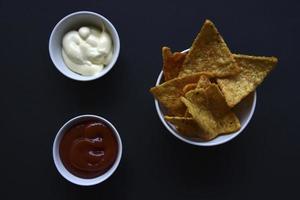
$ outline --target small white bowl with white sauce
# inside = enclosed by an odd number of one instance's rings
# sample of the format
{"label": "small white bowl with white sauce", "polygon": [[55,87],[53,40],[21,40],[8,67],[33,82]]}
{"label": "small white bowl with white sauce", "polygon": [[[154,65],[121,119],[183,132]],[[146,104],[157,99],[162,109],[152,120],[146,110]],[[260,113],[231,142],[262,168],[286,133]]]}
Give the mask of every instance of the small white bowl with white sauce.
{"label": "small white bowl with white sauce", "polygon": [[112,23],[104,17],[96,13],[88,11],[80,11],[68,15],[58,22],[52,32],[49,41],[49,54],[56,68],[65,76],[74,80],[83,81],[89,81],[94,80],[103,76],[110,71],[115,64],[118,58],[120,50],[120,40],[117,32]]}

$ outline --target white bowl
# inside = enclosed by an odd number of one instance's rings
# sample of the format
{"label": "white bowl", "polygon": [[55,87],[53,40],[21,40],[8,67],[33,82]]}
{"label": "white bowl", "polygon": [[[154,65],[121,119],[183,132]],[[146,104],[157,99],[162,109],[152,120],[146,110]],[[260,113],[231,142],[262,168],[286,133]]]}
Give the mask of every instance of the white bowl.
{"label": "white bowl", "polygon": [[[80,11],[68,15],[58,22],[54,28],[50,36],[49,43],[49,53],[53,63],[58,70],[67,77],[75,80],[82,81],[91,81],[103,76],[110,71],[116,62],[119,55],[120,49],[120,42],[118,34],[112,23],[104,17],[96,13],[87,11]],[[111,62],[106,66],[100,72],[95,75],[91,76],[83,76],[72,71],[68,68],[64,62],[62,55],[62,40],[64,35],[71,30],[77,30],[82,26],[92,26],[101,28],[102,23],[105,25],[106,29],[110,35],[112,39],[113,45],[113,56]]]}
{"label": "white bowl", "polygon": [[[95,115],[82,115],[74,118],[65,123],[60,129],[57,134],[54,141],[53,146],[53,157],[55,165],[60,174],[66,179],[72,183],[83,186],[89,186],[97,184],[102,182],[111,176],[117,168],[120,162],[122,154],[122,144],[121,139],[116,129],[110,122],[103,118]],[[89,121],[91,120],[98,121],[103,123],[110,127],[112,129],[115,136],[117,140],[118,146],[118,152],[117,157],[114,163],[110,169],[103,174],[97,177],[89,179],[81,178],[74,175],[67,170],[63,164],[60,157],[59,150],[60,143],[63,136],[69,128],[81,122],[85,121]]]}
{"label": "white bowl", "polygon": [[[252,92],[236,106],[234,107],[233,111],[237,116],[240,120],[241,126],[240,130],[237,131],[230,134],[223,135],[219,136],[214,139],[209,141],[205,141],[198,139],[189,138],[184,136],[178,132],[174,125],[164,119],[164,115],[166,114],[166,111],[164,107],[155,99],[155,106],[159,117],[161,121],[168,130],[171,133],[177,138],[185,142],[193,145],[202,146],[212,146],[222,144],[231,140],[241,133],[246,127],[253,115],[255,109],[256,103],[256,92]],[[156,84],[156,86],[160,84],[161,84],[163,76],[163,72],[161,71],[158,77]]]}

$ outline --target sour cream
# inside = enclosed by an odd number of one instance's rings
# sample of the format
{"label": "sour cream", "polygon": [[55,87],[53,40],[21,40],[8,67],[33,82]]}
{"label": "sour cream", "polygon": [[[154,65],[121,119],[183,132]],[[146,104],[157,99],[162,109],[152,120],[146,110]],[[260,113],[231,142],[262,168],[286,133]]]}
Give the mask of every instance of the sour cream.
{"label": "sour cream", "polygon": [[65,34],[63,38],[62,45],[62,53],[63,59],[68,68],[73,71],[81,75],[86,76],[92,76],[100,72],[106,65],[110,63],[112,56],[112,41],[110,35],[105,31],[104,27],[100,30],[93,27],[82,27],[77,31],[73,30]]}

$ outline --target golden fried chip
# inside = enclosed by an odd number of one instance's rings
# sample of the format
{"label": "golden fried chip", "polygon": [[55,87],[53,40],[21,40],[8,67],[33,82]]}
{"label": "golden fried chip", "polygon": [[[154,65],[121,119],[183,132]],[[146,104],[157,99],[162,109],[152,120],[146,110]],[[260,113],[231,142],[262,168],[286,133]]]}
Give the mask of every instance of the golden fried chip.
{"label": "golden fried chip", "polygon": [[[186,85],[183,89],[183,93],[185,94],[191,90],[196,89],[202,89],[200,88],[204,89],[208,87],[211,83],[209,79],[206,75],[201,75],[199,78],[199,80],[197,84],[190,84]],[[188,112],[188,108],[185,113],[184,117],[191,117],[191,114]]]}
{"label": "golden fried chip", "polygon": [[182,102],[187,106],[189,112],[202,130],[204,131],[203,135],[207,140],[211,140],[221,134],[225,134],[230,133],[236,131],[240,129],[240,123],[238,119],[235,114],[231,111],[226,102],[221,92],[216,84],[212,84],[205,89],[199,89],[193,90],[187,93],[186,97],[181,97]]}
{"label": "golden fried chip", "polygon": [[192,83],[197,83],[201,74],[193,74],[193,75],[180,78],[177,78],[170,80],[150,89],[150,91],[159,102],[168,110],[168,114],[171,115],[180,116],[184,116],[186,110],[186,106],[181,102],[180,98],[183,94],[183,89],[185,85]]}
{"label": "golden fried chip", "polygon": [[204,89],[208,87],[211,83],[208,77],[204,75],[202,75],[199,77],[199,81],[198,81],[196,89],[202,89],[200,88]]}
{"label": "golden fried chip", "polygon": [[198,134],[200,129],[198,125],[194,120],[193,118],[189,117],[182,117],[164,116],[164,117],[166,120],[174,125],[178,131],[179,132],[183,134],[184,136],[191,137],[198,137]]}
{"label": "golden fried chip", "polygon": [[185,94],[191,90],[195,89],[197,85],[197,83],[191,83],[186,85],[185,85],[183,89],[183,94]]}
{"label": "golden fried chip", "polygon": [[189,114],[188,109],[186,109],[184,116],[185,117],[192,117],[190,113]]}
{"label": "golden fried chip", "polygon": [[182,70],[180,71],[179,76],[180,77],[199,72],[209,72],[214,75],[218,77],[224,77],[237,74],[240,70],[235,61],[229,49],[213,23],[207,19],[193,43],[189,51],[183,64]]}
{"label": "golden fried chip", "polygon": [[245,97],[250,93],[255,90],[257,86],[261,83],[278,62],[277,58],[273,57],[263,57],[243,55],[234,55],[235,59],[237,63],[240,67],[241,71],[238,75],[221,79],[217,79],[217,82],[221,90],[225,97],[227,103],[231,108],[237,104]]}
{"label": "golden fried chip", "polygon": [[167,81],[177,77],[180,70],[181,70],[185,57],[187,53],[177,52],[172,53],[170,49],[171,48],[165,47],[162,48],[163,64],[163,68],[164,80]]}

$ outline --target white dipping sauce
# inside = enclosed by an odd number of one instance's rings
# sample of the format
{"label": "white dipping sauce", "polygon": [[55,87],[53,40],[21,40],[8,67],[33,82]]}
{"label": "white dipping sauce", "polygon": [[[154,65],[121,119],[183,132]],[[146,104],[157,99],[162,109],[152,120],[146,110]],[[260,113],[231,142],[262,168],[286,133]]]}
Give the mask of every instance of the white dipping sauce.
{"label": "white dipping sauce", "polygon": [[63,59],[68,68],[73,71],[84,76],[92,76],[96,74],[102,70],[111,60],[112,56],[112,41],[110,35],[105,31],[103,26],[101,31],[93,27],[82,27],[77,31],[71,31],[66,34],[63,38],[62,45],[62,53]]}

